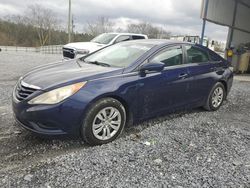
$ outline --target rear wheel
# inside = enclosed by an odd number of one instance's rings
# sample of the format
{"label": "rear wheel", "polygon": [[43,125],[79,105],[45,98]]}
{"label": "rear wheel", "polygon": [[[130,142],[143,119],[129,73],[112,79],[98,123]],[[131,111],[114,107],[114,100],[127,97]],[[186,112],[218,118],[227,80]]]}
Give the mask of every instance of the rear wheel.
{"label": "rear wheel", "polygon": [[208,97],[206,105],[203,107],[207,110],[212,111],[218,110],[222,104],[226,96],[225,89],[224,85],[221,83],[219,82],[215,84],[210,93]]}
{"label": "rear wheel", "polygon": [[87,113],[82,126],[81,131],[83,139],[89,144],[92,145],[99,145],[107,143],[112,141],[116,139],[121,133],[122,132],[126,122],[126,113],[125,109],[121,103],[117,100],[112,98],[105,98],[96,102],[90,109]]}

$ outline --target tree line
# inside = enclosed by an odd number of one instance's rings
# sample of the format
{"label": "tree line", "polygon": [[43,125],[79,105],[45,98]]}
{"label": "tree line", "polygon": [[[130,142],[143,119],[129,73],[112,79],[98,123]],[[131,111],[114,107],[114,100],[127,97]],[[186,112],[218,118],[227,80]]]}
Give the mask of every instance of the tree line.
{"label": "tree line", "polygon": [[[34,4],[26,8],[25,15],[12,15],[6,16],[2,19],[0,19],[0,45],[13,46],[19,46],[34,47],[47,45],[51,45],[64,44],[68,42],[68,35],[66,31],[61,26],[60,21],[55,13],[50,9],[45,8],[38,4]],[[87,41],[93,38],[93,36],[86,33],[80,33],[74,32],[72,37],[72,41]]]}
{"label": "tree line", "polygon": [[[35,47],[47,45],[55,45],[64,44],[68,43],[68,34],[63,30],[50,29],[49,35],[44,35],[40,38],[36,28],[34,26],[25,24],[26,23],[17,23],[12,20],[1,20],[0,18],[0,46],[14,46]],[[77,33],[75,32],[72,36],[72,42],[77,41],[87,41],[92,40],[93,36],[86,33]],[[43,32],[47,32],[45,29]]]}
{"label": "tree line", "polygon": [[[0,45],[21,46],[34,47],[48,45],[53,45],[64,44],[68,43],[68,34],[65,28],[62,27],[62,24],[56,13],[52,10],[44,7],[38,4],[35,4],[27,7],[24,15],[10,15],[0,19]],[[128,24],[126,29],[116,28],[114,23],[110,19],[106,17],[100,17],[95,20],[84,24],[83,32],[81,33],[73,31],[74,25],[72,28],[72,37],[71,42],[86,41],[90,40],[99,34],[106,32],[128,32],[146,34],[150,38],[170,38],[171,33],[167,31],[162,27],[158,27],[146,22],[140,22],[136,24]]]}

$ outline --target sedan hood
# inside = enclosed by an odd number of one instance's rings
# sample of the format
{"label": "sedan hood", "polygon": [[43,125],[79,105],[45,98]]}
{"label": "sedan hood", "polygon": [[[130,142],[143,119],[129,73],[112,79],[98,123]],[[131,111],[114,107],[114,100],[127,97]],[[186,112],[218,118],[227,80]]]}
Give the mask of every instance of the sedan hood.
{"label": "sedan hood", "polygon": [[79,50],[88,50],[90,53],[95,51],[106,46],[107,46],[107,45],[91,42],[77,42],[75,43],[71,43],[64,45],[64,48],[67,48]]}
{"label": "sedan hood", "polygon": [[52,64],[47,65],[36,69],[30,72],[24,76],[23,81],[24,82],[31,85],[39,87],[43,90],[46,90],[52,87],[56,87],[60,85],[64,85],[66,83],[75,82],[79,82],[94,79],[101,78],[107,76],[115,75],[121,73],[122,73],[123,69],[121,68],[109,67],[105,67],[98,65],[90,64],[82,62],[79,60],[70,60],[72,61],[68,61]]}

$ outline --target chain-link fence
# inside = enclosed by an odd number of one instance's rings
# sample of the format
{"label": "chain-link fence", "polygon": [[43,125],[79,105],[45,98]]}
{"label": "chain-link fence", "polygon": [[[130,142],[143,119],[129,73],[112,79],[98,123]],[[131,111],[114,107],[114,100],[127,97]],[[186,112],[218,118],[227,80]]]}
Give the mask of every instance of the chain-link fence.
{"label": "chain-link fence", "polygon": [[10,51],[14,52],[12,51],[21,52],[34,52],[48,54],[62,54],[62,49],[63,45],[48,45],[50,46],[34,47],[28,47],[12,46],[0,46],[0,49],[3,51]]}

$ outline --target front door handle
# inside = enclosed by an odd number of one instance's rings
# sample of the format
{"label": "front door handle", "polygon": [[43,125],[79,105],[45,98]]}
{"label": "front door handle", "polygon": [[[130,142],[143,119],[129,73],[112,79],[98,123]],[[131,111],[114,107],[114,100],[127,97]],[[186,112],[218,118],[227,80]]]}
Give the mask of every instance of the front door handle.
{"label": "front door handle", "polygon": [[179,76],[179,78],[183,79],[187,78],[188,74],[186,73],[181,73]]}

